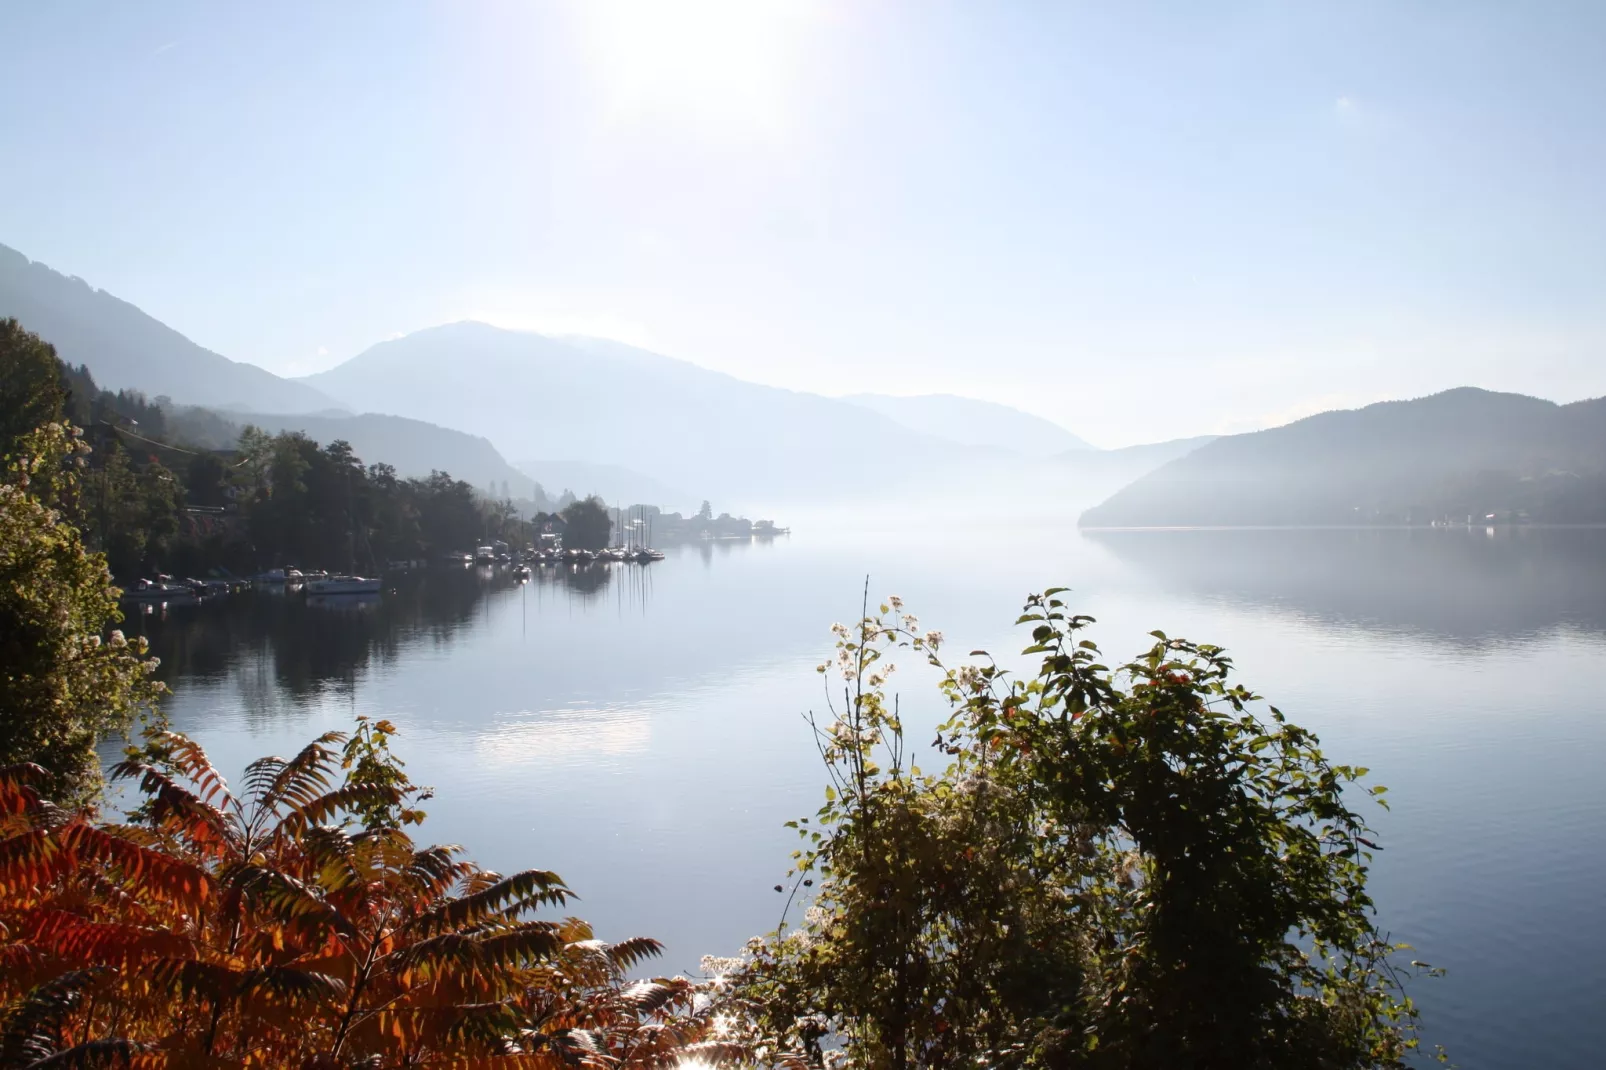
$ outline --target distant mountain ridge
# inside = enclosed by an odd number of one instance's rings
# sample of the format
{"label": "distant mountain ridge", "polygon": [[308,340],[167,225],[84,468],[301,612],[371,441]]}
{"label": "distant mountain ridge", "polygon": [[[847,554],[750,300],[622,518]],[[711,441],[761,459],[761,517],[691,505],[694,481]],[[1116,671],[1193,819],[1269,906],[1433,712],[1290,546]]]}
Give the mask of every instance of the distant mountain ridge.
{"label": "distant mountain ridge", "polygon": [[308,385],[279,377],[254,365],[234,361],[204,348],[134,306],[75,277],[65,275],[0,244],[0,317],[15,317],[27,328],[53,344],[64,362],[87,366],[99,384],[108,389],[138,389],[153,397],[165,395],[184,403],[217,407],[261,408],[288,412],[319,411],[338,407],[334,401]]}
{"label": "distant mountain ridge", "polygon": [[668,510],[695,511],[700,498],[692,492],[665,484],[651,477],[622,466],[578,461],[556,461],[529,460],[516,462],[516,466],[524,476],[537,481],[554,500],[566,489],[581,497],[594,495],[613,505],[636,504],[655,504]]}
{"label": "distant mountain ridge", "polygon": [[[470,322],[444,325],[378,344],[331,370],[293,381],[205,350],[132,305],[0,245],[0,315],[13,315],[56,346],[64,359],[88,366],[102,385],[170,397],[218,436],[249,421],[270,430],[301,430],[319,441],[345,438],[365,461],[390,463],[406,476],[440,469],[477,484],[521,486],[533,475],[551,495],[562,490],[657,502],[717,499],[744,510],[804,502],[908,502],[927,497],[1038,502],[1075,510],[1207,440],[1189,439],[1109,451],[1093,449],[1062,426],[1003,405],[946,395],[836,399],[757,384],[611,340],[546,336]],[[507,456],[543,458],[510,466]]]}
{"label": "distant mountain ridge", "polygon": [[914,431],[961,445],[1000,448],[1027,455],[1040,456],[1072,450],[1090,450],[1094,447],[1057,423],[999,403],[946,394],[903,396],[872,394],[845,395],[841,400],[879,412]]}
{"label": "distant mountain ridge", "polygon": [[697,488],[705,496],[739,501],[751,509],[781,499],[827,499],[895,483],[902,467],[925,468],[968,456],[966,447],[914,432],[876,412],[843,401],[757,384],[624,344],[598,339],[563,339],[472,322],[440,326],[378,344],[341,365],[302,381],[355,407],[387,411],[449,426],[473,427],[494,441],[505,455],[623,466],[672,487]]}
{"label": "distant mountain ridge", "polygon": [[1606,522],[1606,398],[1561,405],[1541,399],[1464,387],[1413,400],[1384,402],[1358,409],[1323,413],[1271,430],[1220,438],[1145,475],[1083,515],[1084,526],[1105,527],[1363,524],[1482,520],[1487,516],[1559,523]]}

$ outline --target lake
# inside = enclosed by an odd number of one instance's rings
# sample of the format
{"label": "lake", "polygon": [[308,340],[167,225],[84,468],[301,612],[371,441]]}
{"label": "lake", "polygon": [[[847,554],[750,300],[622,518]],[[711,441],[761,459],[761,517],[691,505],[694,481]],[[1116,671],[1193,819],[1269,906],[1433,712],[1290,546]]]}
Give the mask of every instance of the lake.
{"label": "lake", "polygon": [[[1008,655],[1026,644],[1012,624],[1026,592],[1068,585],[1073,606],[1100,619],[1092,633],[1110,659],[1138,653],[1152,628],[1230,648],[1245,682],[1320,736],[1332,760],[1369,766],[1394,808],[1372,814],[1384,847],[1373,872],[1381,925],[1449,975],[1415,984],[1429,1043],[1443,1043],[1461,1067],[1596,1067],[1606,1044],[1606,820],[1606,686],[1606,530],[1591,529],[1078,532],[1070,522],[968,523],[951,519],[919,529],[822,527],[770,542],[670,547],[665,562],[544,576],[524,587],[486,571],[456,570],[401,577],[378,605],[342,609],[264,594],[129,619],[127,630],[147,633],[173,691],[165,707],[175,727],[196,737],[229,774],[261,754],[284,754],[361,713],[391,718],[412,779],[435,788],[424,838],[467,845],[473,858],[496,869],[553,868],[583,897],[574,909],[609,939],[651,934],[669,945],[663,971],[695,972],[700,954],[728,954],[777,923],[793,836],[781,823],[817,808],[825,780],[802,713],[825,708],[824,684],[814,668],[831,654],[830,623],[856,619],[867,574],[873,599],[896,593],[959,654],[977,647]],[[910,669],[896,678],[915,742],[943,715],[929,677]]]}

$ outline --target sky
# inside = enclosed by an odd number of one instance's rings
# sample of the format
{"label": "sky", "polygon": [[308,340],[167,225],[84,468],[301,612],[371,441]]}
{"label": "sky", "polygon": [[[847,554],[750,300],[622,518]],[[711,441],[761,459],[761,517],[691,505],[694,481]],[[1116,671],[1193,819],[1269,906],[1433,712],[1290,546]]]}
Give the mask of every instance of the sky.
{"label": "sky", "polygon": [[130,301],[207,347],[287,376],[318,372],[398,334],[470,317],[511,327],[616,338],[758,382],[823,393],[955,393],[1016,405],[1107,446],[1271,426],[1313,412],[1470,384],[1569,401],[1606,392],[1606,4],[1595,2],[1100,3],[913,0],[729,0],[225,5],[64,1],[0,6],[1,243]]}

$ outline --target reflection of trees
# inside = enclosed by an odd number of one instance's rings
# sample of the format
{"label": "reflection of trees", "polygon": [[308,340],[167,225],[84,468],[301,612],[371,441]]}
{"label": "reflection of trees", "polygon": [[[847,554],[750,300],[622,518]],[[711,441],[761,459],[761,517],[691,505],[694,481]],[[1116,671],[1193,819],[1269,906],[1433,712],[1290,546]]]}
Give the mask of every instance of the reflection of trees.
{"label": "reflection of trees", "polygon": [[158,674],[167,681],[183,678],[219,679],[242,670],[247,677],[258,673],[244,661],[266,658],[271,662],[273,685],[295,696],[307,695],[330,683],[350,684],[369,663],[395,660],[409,641],[425,638],[447,641],[461,629],[484,592],[461,573],[442,572],[426,576],[403,577],[389,585],[396,589],[376,601],[334,597],[319,598],[293,593],[248,592],[197,606],[170,607],[165,614],[129,614],[127,630],[146,634],[162,664]]}
{"label": "reflection of trees", "polygon": [[[146,635],[161,664],[158,676],[170,683],[179,679],[219,680],[230,678],[264,696],[275,689],[296,700],[332,686],[350,688],[361,671],[397,660],[413,644],[450,644],[473,621],[483,600],[518,586],[507,568],[490,569],[440,569],[388,578],[385,594],[377,598],[317,596],[259,590],[192,606],[126,608],[125,632]],[[635,565],[597,563],[576,567],[545,568],[535,571],[530,584],[560,597],[594,601],[622,573],[633,598],[645,596],[645,569]]]}
{"label": "reflection of trees", "polygon": [[1086,537],[1160,577],[1169,586],[1201,594],[1287,608],[1320,618],[1415,631],[1460,640],[1518,637],[1562,625],[1606,633],[1606,529],[1513,527],[1490,529],[1298,529],[1088,532]]}

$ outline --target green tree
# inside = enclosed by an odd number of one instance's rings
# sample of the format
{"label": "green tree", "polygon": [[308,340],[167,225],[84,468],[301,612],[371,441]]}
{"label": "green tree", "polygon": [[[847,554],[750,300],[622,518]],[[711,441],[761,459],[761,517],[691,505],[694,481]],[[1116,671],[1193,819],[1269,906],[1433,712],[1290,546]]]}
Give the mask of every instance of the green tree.
{"label": "green tree", "polygon": [[[802,822],[798,880],[820,884],[803,925],[753,943],[742,959],[709,964],[728,981],[723,1010],[743,1040],[820,1065],[831,1047],[846,1066],[893,1070],[985,1066],[1122,1068],[1404,1067],[1417,1044],[1415,1007],[1403,994],[1393,946],[1378,933],[1366,884],[1372,834],[1342,795],[1366,770],[1328,763],[1310,734],[1230,680],[1231,662],[1220,649],[1155,634],[1155,645],[1137,660],[1111,671],[1083,634],[1092,619],[1068,614],[1057,590],[1031,599],[1021,620],[1030,626],[1037,673],[1017,681],[987,659],[950,668],[938,658],[941,635],[923,631],[895,599],[852,629],[838,625],[838,668],[847,680],[839,709],[817,732],[832,782],[820,812]],[[898,706],[884,694],[892,654],[902,649],[937,666],[954,715],[938,731],[938,745],[953,761],[941,774],[922,774],[905,748]]]}
{"label": "green tree", "polygon": [[593,550],[608,547],[612,526],[607,507],[595,496],[574,502],[562,510],[562,516],[565,524],[564,545],[569,548]]}
{"label": "green tree", "polygon": [[106,627],[119,621],[118,596],[102,556],[86,552],[76,528],[32,491],[42,478],[65,480],[86,449],[63,424],[48,424],[22,437],[0,483],[0,696],[0,766],[35,762],[47,772],[43,787],[49,796],[63,802],[87,801],[100,782],[95,743],[126,728],[137,711],[154,703],[161,687],[150,678],[155,663],[144,658],[144,639],[130,645],[117,630],[103,637]]}
{"label": "green tree", "polygon": [[16,451],[24,436],[42,425],[62,420],[67,397],[63,381],[62,366],[56,357],[54,348],[34,334],[22,328],[15,318],[0,320],[0,459],[9,457]]}
{"label": "green tree", "polygon": [[139,467],[115,438],[105,440],[95,459],[99,462],[84,474],[78,498],[79,513],[90,548],[105,555],[114,575],[130,580],[166,562],[178,533],[182,491],[172,473],[152,458]]}
{"label": "green tree", "polygon": [[199,452],[190,460],[185,477],[185,500],[192,505],[211,507],[222,507],[227,501],[226,491],[229,475],[228,468],[217,454],[210,452]]}

